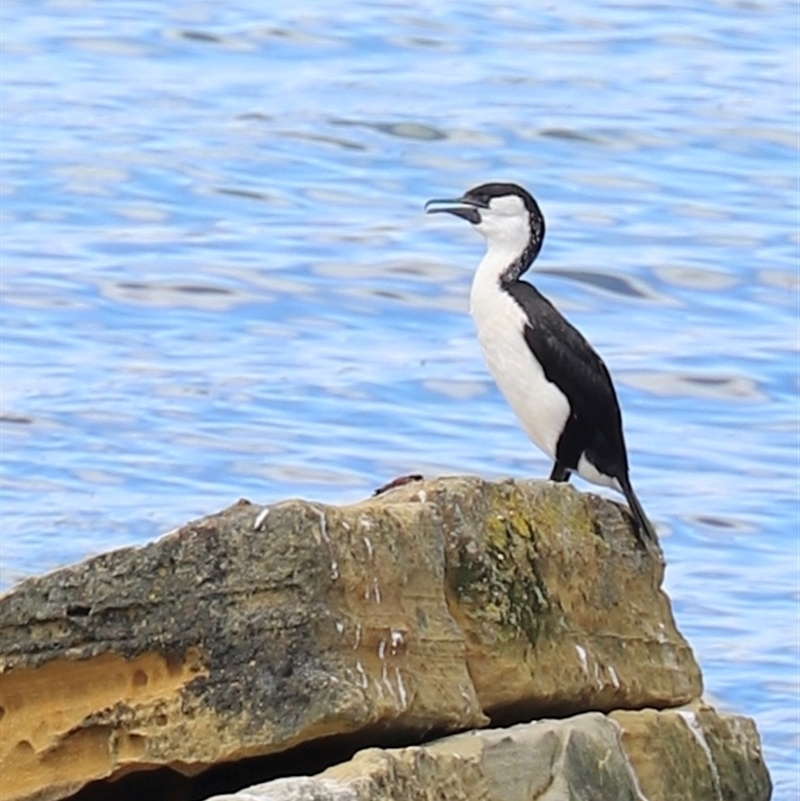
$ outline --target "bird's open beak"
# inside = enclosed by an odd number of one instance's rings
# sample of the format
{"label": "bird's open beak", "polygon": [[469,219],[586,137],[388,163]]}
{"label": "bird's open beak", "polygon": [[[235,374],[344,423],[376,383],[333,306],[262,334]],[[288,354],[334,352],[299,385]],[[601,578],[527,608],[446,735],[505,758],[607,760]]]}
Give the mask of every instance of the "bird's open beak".
{"label": "bird's open beak", "polygon": [[433,199],[426,202],[424,209],[426,213],[436,213],[447,212],[463,218],[473,224],[477,224],[481,221],[479,210],[483,206],[474,200],[466,198],[460,198],[458,199]]}

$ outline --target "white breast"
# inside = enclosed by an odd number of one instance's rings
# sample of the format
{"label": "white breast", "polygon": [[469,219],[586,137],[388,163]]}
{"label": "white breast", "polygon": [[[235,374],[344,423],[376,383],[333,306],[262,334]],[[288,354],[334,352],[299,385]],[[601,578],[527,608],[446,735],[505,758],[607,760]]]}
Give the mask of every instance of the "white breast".
{"label": "white breast", "polygon": [[546,379],[542,368],[529,349],[523,334],[526,316],[513,298],[499,286],[497,265],[490,258],[493,254],[487,253],[475,275],[471,289],[470,312],[476,326],[479,343],[487,366],[497,385],[517,417],[523,429],[532,441],[551,458],[555,459],[557,442],[569,416],[570,408],[566,397],[557,386]]}

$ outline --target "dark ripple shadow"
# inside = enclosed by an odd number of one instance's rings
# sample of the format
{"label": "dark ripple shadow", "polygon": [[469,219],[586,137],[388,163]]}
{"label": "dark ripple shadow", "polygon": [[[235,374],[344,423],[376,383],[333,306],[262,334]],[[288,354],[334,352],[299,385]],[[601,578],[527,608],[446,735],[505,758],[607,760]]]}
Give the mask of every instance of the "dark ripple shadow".
{"label": "dark ripple shadow", "polygon": [[315,275],[335,278],[343,285],[371,278],[377,280],[382,278],[392,280],[406,278],[416,282],[422,282],[443,287],[451,283],[458,284],[463,277],[462,271],[448,264],[426,260],[407,258],[402,260],[394,259],[378,262],[343,262],[325,261],[312,265],[312,271]]}
{"label": "dark ripple shadow", "polygon": [[178,32],[178,36],[189,41],[198,42],[219,44],[223,44],[223,38],[214,34],[196,30],[182,30]]}
{"label": "dark ripple shadow", "polygon": [[[179,284],[168,287],[170,291],[179,293],[198,294],[216,294],[231,295],[234,293],[225,288],[199,285],[186,284],[184,285]],[[118,286],[122,289],[135,292],[140,291],[151,291],[154,286],[140,282],[118,282]]]}
{"label": "dark ripple shadow", "polygon": [[347,150],[365,151],[369,148],[358,142],[337,137],[293,131],[290,131],[282,134],[282,135],[295,141],[305,141],[309,142],[329,145]]}
{"label": "dark ripple shadow", "polygon": [[701,526],[730,531],[736,531],[745,533],[749,533],[753,531],[753,526],[747,526],[741,522],[710,515],[695,515],[687,519]]}
{"label": "dark ripple shadow", "polygon": [[248,190],[235,188],[218,187],[214,190],[219,194],[227,196],[239,197],[245,199],[266,201],[269,199],[266,194],[252,190]]}
{"label": "dark ripple shadow", "polygon": [[625,374],[625,383],[660,396],[691,397],[691,398],[760,401],[765,397],[754,380],[742,375],[704,375],[684,373],[644,372],[631,372]]}
{"label": "dark ripple shadow", "polygon": [[237,120],[247,121],[270,122],[275,118],[271,115],[269,115],[262,112],[246,112],[236,116]]}
{"label": "dark ripple shadow", "polygon": [[636,299],[655,299],[656,293],[647,290],[638,282],[612,274],[579,270],[557,270],[549,268],[536,269],[536,272],[569,279],[613,294]]}
{"label": "dark ripple shadow", "polygon": [[112,301],[157,307],[189,307],[212,311],[226,311],[238,304],[249,301],[252,297],[238,290],[205,284],[185,284],[181,283],[159,284],[130,281],[124,282],[105,282],[99,287],[103,296]]}
{"label": "dark ripple shadow", "polygon": [[543,137],[551,138],[569,141],[586,142],[584,143],[600,144],[602,143],[600,139],[570,129],[562,128],[549,128],[540,130],[539,135]]}
{"label": "dark ripple shadow", "polygon": [[359,127],[368,129],[399,138],[420,141],[440,141],[448,138],[448,134],[440,129],[419,123],[407,122],[383,122],[373,123],[364,121],[341,119],[330,119],[331,125]]}
{"label": "dark ripple shadow", "polygon": [[4,413],[0,415],[0,424],[8,423],[22,425],[30,425],[34,422],[33,418],[12,413]]}

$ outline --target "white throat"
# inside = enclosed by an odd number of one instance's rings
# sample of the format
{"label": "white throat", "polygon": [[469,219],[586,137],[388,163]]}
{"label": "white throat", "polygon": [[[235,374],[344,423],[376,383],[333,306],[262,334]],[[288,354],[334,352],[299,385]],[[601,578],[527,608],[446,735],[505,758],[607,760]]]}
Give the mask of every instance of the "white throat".
{"label": "white throat", "polygon": [[513,263],[521,257],[528,245],[530,234],[528,226],[504,226],[504,231],[486,230],[488,223],[483,223],[475,228],[487,238],[487,249],[475,273],[472,284],[470,298],[470,312],[473,317],[481,297],[485,298],[501,291],[500,284],[501,278]]}

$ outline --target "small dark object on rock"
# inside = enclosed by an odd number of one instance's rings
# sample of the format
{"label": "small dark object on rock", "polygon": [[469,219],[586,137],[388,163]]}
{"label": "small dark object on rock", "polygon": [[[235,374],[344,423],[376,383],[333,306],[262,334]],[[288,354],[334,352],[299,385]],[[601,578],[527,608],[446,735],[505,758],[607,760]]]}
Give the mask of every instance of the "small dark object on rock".
{"label": "small dark object on rock", "polygon": [[425,478],[420,474],[408,474],[410,475],[401,476],[396,478],[384,485],[380,487],[373,492],[373,497],[380,495],[390,490],[412,482],[421,481]]}

